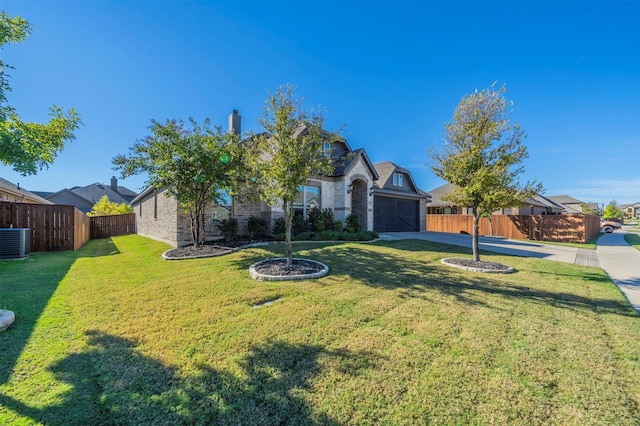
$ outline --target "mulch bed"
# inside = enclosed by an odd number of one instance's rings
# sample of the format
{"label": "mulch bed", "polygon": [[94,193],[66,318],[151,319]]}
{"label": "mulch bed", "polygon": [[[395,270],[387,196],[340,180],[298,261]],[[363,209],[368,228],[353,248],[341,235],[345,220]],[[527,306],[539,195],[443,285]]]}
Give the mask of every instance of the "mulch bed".
{"label": "mulch bed", "polygon": [[272,241],[267,239],[260,239],[258,240],[242,240],[206,242],[203,246],[198,247],[190,246],[181,247],[169,250],[164,253],[164,257],[170,259],[182,259],[206,257],[213,257],[229,253],[240,247],[250,244]]}
{"label": "mulch bed", "polygon": [[302,259],[292,259],[292,266],[286,267],[287,261],[286,259],[271,259],[262,262],[254,267],[255,271],[263,275],[276,276],[282,276],[305,275],[317,273],[323,271],[323,265],[316,262],[309,261]]}
{"label": "mulch bed", "polygon": [[448,258],[442,259],[442,263],[447,264],[447,265],[477,272],[498,273],[508,273],[513,272],[513,268],[508,265],[496,262],[480,261],[474,261],[473,259],[457,258]]}

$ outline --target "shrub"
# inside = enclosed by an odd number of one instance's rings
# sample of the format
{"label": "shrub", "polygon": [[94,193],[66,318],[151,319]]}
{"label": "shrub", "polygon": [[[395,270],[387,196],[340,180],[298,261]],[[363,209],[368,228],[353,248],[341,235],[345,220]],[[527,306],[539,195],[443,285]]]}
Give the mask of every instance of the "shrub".
{"label": "shrub", "polygon": [[323,209],[321,213],[321,218],[323,223],[326,230],[335,230],[335,220],[333,210],[332,210],[328,208],[327,209]]}
{"label": "shrub", "polygon": [[282,235],[284,237],[281,239],[284,239],[285,231],[286,233],[285,226],[285,222],[284,218],[279,218],[274,221],[274,224],[272,230],[274,236]]}
{"label": "shrub", "polygon": [[221,219],[217,225],[218,229],[220,230],[223,235],[224,239],[230,241],[238,237],[238,224],[237,219],[233,218]]}
{"label": "shrub", "polygon": [[309,231],[307,222],[305,220],[301,215],[294,215],[292,222],[292,235],[298,235],[304,232],[308,232]]}
{"label": "shrub", "polygon": [[248,219],[247,227],[248,235],[251,238],[265,234],[267,225],[266,220],[260,217],[251,216]]}
{"label": "shrub", "polygon": [[334,222],[333,229],[334,231],[341,232],[344,230],[344,225],[342,221],[340,220],[335,220]]}
{"label": "shrub", "polygon": [[363,228],[362,224],[358,216],[354,214],[351,214],[347,216],[346,221],[346,228],[347,232],[354,233],[356,233],[362,230]]}
{"label": "shrub", "polygon": [[314,207],[310,209],[307,213],[307,220],[309,224],[311,229],[317,232],[321,232],[325,229],[324,224],[322,220],[322,215],[319,209]]}

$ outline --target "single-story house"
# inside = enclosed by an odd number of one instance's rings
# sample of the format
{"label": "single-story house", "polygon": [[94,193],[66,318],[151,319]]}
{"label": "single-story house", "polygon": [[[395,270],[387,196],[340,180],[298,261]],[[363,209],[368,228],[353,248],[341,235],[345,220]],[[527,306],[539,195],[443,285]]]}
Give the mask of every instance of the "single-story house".
{"label": "single-story house", "polygon": [[[294,203],[295,212],[305,217],[310,208],[331,209],[336,220],[345,221],[348,215],[353,214],[358,216],[365,229],[381,232],[396,231],[419,231],[425,229],[425,214],[428,195],[418,188],[409,171],[389,162],[373,165],[364,148],[352,149],[347,140],[341,137],[334,137],[326,140],[321,155],[330,155],[334,165],[334,171],[329,175],[309,178],[305,185],[301,186],[299,195]],[[191,244],[191,232],[189,216],[182,211],[175,198],[168,195],[165,190],[151,187],[146,189],[131,202],[136,214],[137,228],[139,234],[163,241],[175,247]],[[283,209],[262,203],[247,203],[230,199],[222,205],[210,206],[205,213],[205,234],[207,241],[221,237],[215,222],[230,216],[237,219],[241,235],[245,233],[248,219],[252,216],[264,218],[271,227],[276,219],[283,217]],[[240,117],[235,109],[229,117],[229,130],[240,134]]]}
{"label": "single-story house", "polygon": [[20,203],[38,204],[53,205],[54,203],[32,192],[26,190],[17,185],[2,178],[0,178],[0,201]]}
{"label": "single-story house", "polygon": [[586,203],[573,197],[565,195],[557,195],[555,196],[546,196],[546,198],[560,205],[564,208],[563,213],[567,214],[582,213],[584,212],[584,206],[587,206],[590,210],[594,211],[598,211],[598,207],[597,203]]}
{"label": "single-story house", "polygon": [[[562,214],[564,210],[563,206],[542,195],[537,195],[528,199],[520,206],[499,209],[492,214],[496,215],[551,215]],[[427,215],[438,214],[472,214],[471,208],[463,206],[457,206],[448,201],[443,201],[443,197],[453,191],[457,187],[449,182],[428,192],[431,197],[431,201],[427,210]]]}

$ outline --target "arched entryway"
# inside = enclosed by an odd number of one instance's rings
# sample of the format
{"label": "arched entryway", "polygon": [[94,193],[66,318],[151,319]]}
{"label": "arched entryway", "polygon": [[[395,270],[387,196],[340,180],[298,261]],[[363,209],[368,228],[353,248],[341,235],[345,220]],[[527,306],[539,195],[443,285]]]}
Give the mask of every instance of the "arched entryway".
{"label": "arched entryway", "polygon": [[355,179],[351,185],[351,213],[356,215],[359,218],[364,230],[368,229],[368,195],[366,182],[360,179]]}

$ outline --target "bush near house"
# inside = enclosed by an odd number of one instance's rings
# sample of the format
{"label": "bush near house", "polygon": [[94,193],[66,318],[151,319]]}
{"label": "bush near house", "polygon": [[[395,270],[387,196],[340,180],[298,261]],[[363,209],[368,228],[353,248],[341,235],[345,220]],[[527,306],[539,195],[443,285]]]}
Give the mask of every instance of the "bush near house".
{"label": "bush near house", "polygon": [[[293,220],[292,239],[296,241],[305,241],[309,240],[318,241],[369,241],[378,238],[378,234],[376,232],[364,230],[359,218],[355,215],[348,215],[346,228],[342,222],[334,219],[332,210],[328,209],[321,210],[314,208],[309,210],[306,221],[301,215],[295,216]],[[274,238],[281,241],[285,239],[285,228],[284,219],[277,219],[274,224],[273,229]]]}

